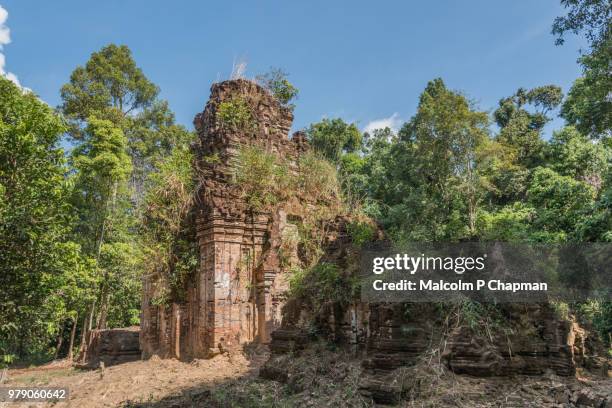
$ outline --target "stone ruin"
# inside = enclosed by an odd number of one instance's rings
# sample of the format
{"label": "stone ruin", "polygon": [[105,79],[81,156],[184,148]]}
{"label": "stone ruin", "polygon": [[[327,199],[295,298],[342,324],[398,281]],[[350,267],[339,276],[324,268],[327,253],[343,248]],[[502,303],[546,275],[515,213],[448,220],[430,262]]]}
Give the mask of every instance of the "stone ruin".
{"label": "stone ruin", "polygon": [[141,354],[139,342],[139,326],[134,327],[110,329],[97,329],[86,332],[83,346],[77,359],[77,367],[90,369],[99,367],[102,362],[106,367],[133,361],[141,360]]}
{"label": "stone ruin", "polygon": [[[292,197],[273,211],[257,213],[250,210],[235,185],[231,184],[232,162],[242,145],[257,146],[290,162],[292,171],[299,172],[299,159],[309,148],[304,135],[298,132],[288,137],[293,118],[292,110],[284,107],[271,95],[255,83],[245,80],[233,80],[214,84],[206,108],[194,119],[198,135],[196,164],[199,180],[195,218],[200,259],[199,269],[187,284],[185,299],[163,306],[154,304],[155,279],[145,279],[140,340],[143,357],[203,358],[228,350],[236,350],[249,343],[269,344],[273,353],[298,352],[312,340],[305,323],[315,320],[322,329],[320,335],[330,340],[362,351],[364,374],[362,391],[376,400],[383,401],[393,399],[381,376],[402,366],[414,364],[422,353],[441,340],[433,334],[440,325],[431,305],[418,305],[422,310],[407,314],[404,304],[371,304],[358,302],[341,309],[331,300],[320,316],[309,316],[303,299],[287,299],[288,273],[279,260],[279,251],[284,234],[297,229],[309,197]],[[512,334],[492,333],[487,339],[476,336],[465,327],[456,327],[446,333],[441,358],[453,372],[480,376],[503,375],[538,375],[550,370],[561,376],[573,375],[579,366],[607,373],[607,361],[598,356],[597,341],[577,324],[558,319],[548,305],[509,305],[502,310],[513,326]],[[346,220],[339,216],[324,240],[325,258],[345,268],[348,258],[360,257],[346,231]],[[243,131],[222,125],[217,116],[220,103],[241,97],[250,106],[256,125],[254,129]],[[277,367],[264,367],[261,374],[275,379]],[[297,256],[297,248],[292,248],[293,256]]]}
{"label": "stone ruin", "polygon": [[[248,208],[237,187],[229,183],[232,173],[232,162],[241,146],[255,146],[288,160],[293,171],[299,171],[297,165],[300,155],[308,149],[304,135],[298,132],[290,140],[289,133],[293,119],[292,111],[282,105],[269,93],[255,83],[245,80],[232,80],[212,85],[210,98],[203,112],[197,115],[194,122],[198,136],[196,146],[198,185],[195,221],[200,260],[199,268],[186,289],[186,298],[182,303],[175,302],[167,307],[152,304],[155,281],[149,278],[145,281],[142,313],[141,347],[145,357],[155,354],[180,358],[201,358],[226,350],[231,350],[251,342],[268,343],[272,332],[281,325],[281,309],[288,286],[286,274],[280,266],[278,255],[281,236],[296,226],[290,222],[292,217],[299,217],[300,202],[288,202],[273,212],[255,213]],[[217,116],[220,103],[237,99],[245,102],[250,108],[256,128],[243,130],[223,124]]]}

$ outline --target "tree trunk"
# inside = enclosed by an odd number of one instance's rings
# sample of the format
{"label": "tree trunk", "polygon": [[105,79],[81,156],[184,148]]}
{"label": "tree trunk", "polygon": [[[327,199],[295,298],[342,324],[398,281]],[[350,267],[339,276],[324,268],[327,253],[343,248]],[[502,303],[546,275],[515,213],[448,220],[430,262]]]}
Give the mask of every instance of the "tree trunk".
{"label": "tree trunk", "polygon": [[87,332],[88,331],[92,330],[93,326],[94,317],[95,313],[96,299],[94,299],[92,303],[91,309],[90,311],[89,320],[87,328]]}
{"label": "tree trunk", "polygon": [[97,328],[100,329],[105,329],[106,327],[108,313],[108,309],[110,300],[110,293],[108,293],[108,290],[105,290],[102,296],[100,308],[100,313],[99,318],[97,324]]}
{"label": "tree trunk", "polygon": [[81,342],[80,349],[79,347],[80,354],[85,350],[86,346],[85,344],[86,336],[88,329],[88,316],[86,315],[83,319]]}
{"label": "tree trunk", "polygon": [[73,359],[73,350],[77,324],[78,320],[78,315],[74,315],[76,316],[73,319],[73,323],[70,338],[68,356],[68,358],[71,362]]}
{"label": "tree trunk", "polygon": [[63,343],[63,339],[64,323],[62,323],[59,334],[58,335],[58,340],[55,353],[54,356],[54,360],[57,360],[59,355],[60,350]]}

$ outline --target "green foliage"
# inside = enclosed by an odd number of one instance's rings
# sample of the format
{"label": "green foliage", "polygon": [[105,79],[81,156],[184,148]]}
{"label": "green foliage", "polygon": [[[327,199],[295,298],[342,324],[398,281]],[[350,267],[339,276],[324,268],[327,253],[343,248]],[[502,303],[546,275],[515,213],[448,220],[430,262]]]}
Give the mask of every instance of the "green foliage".
{"label": "green foliage", "polygon": [[552,301],[551,300],[550,305],[554,311],[558,319],[569,321],[570,319],[570,307],[568,303],[560,301]]}
{"label": "green foliage", "polygon": [[609,35],[612,30],[610,26],[610,19],[612,19],[612,6],[608,0],[561,0],[561,5],[569,9],[568,15],[556,18],[553,25],[552,33],[557,36],[557,44],[564,44],[564,36],[568,31],[577,34],[583,31],[587,39],[594,47]]}
{"label": "green foliage", "polygon": [[[561,89],[553,85],[548,85],[527,90],[520,88],[513,96],[500,100],[499,107],[494,113],[495,121],[501,129],[497,139],[501,143],[514,150],[517,164],[527,167],[534,167],[542,163],[544,143],[541,137],[542,128],[551,120],[546,114],[558,106],[562,99]],[[531,112],[525,108],[529,104],[535,108],[535,112]]]}
{"label": "green foliage", "polygon": [[252,130],[255,126],[255,124],[250,106],[248,104],[243,98],[235,97],[234,98],[221,102],[218,107],[216,116],[222,126],[226,127],[233,130],[248,131]]}
{"label": "green foliage", "polygon": [[456,325],[467,325],[474,333],[492,341],[492,336],[501,331],[510,331],[509,324],[501,312],[498,306],[494,304],[481,303],[473,300],[465,299],[450,305],[453,310],[450,315],[455,315]]}
{"label": "green foliage", "polygon": [[[477,210],[482,199],[481,188],[483,181],[477,170],[478,150],[487,139],[488,129],[488,119],[486,113],[473,110],[465,97],[448,89],[440,78],[429,82],[421,97],[417,113],[401,130],[399,136],[400,143],[392,148],[390,165],[396,166],[391,172],[393,179],[388,181],[396,186],[393,192],[393,205],[388,212],[388,223],[400,227],[398,233],[406,238],[421,240],[456,240],[474,235]],[[411,227],[405,224],[410,219]]]}
{"label": "green foliage", "polygon": [[592,206],[588,214],[577,223],[575,234],[575,239],[584,242],[612,242],[612,189],[609,184],[602,191],[599,198]]}
{"label": "green foliage", "polygon": [[569,9],[567,16],[557,17],[554,22],[552,31],[557,37],[557,45],[563,44],[566,33],[571,32],[575,34],[583,33],[589,43],[589,49],[588,53],[583,53],[579,61],[583,67],[583,77],[576,80],[562,108],[561,115],[571,124],[576,126],[581,132],[593,138],[612,137],[612,101],[609,96],[612,91],[612,77],[610,73],[610,67],[612,63],[612,25],[610,21],[612,17],[612,6],[608,0],[562,0],[560,4]]}
{"label": "green foliage", "polygon": [[480,237],[485,241],[520,242],[530,241],[531,223],[536,214],[535,209],[520,202],[516,202],[511,205],[503,207],[497,211],[490,212],[483,210],[479,215],[477,223]]}
{"label": "green foliage", "polygon": [[567,176],[562,176],[550,169],[539,168],[534,171],[532,180],[527,191],[528,203],[535,207],[537,215],[533,225],[546,234],[555,234],[559,239],[563,239],[574,230],[576,226],[589,210],[596,193],[590,185]]}
{"label": "green foliage", "polygon": [[361,221],[351,222],[348,226],[348,232],[351,237],[352,241],[356,246],[361,247],[365,244],[372,241],[375,235],[375,229],[370,223]]}
{"label": "green foliage", "polygon": [[84,181],[98,183],[109,189],[113,184],[127,180],[132,169],[131,160],[127,153],[127,140],[121,130],[113,125],[111,121],[91,117],[88,121],[88,126],[86,130],[88,137],[86,142],[79,145],[73,152],[73,164]]}
{"label": "green foliage", "polygon": [[99,306],[98,327],[105,327],[109,324],[123,326],[129,322],[128,308],[137,308],[139,301],[140,270],[136,267],[140,256],[139,247],[128,244],[135,241],[133,234],[134,217],[129,210],[131,206],[128,181],[132,170],[132,161],[127,151],[129,143],[122,130],[109,120],[90,117],[81,142],[73,149],[71,160],[75,170],[73,178],[74,185],[72,200],[77,216],[74,233],[85,254],[97,261],[96,276],[96,301]]}
{"label": "green foliage", "polygon": [[187,146],[176,146],[171,155],[160,164],[158,170],[149,176],[145,198],[145,207],[142,230],[142,244],[145,255],[144,268],[157,277],[157,293],[153,295],[157,304],[165,304],[169,297],[178,301],[184,298],[185,284],[192,275],[198,264],[198,257],[193,224],[193,205],[195,178],[193,171],[193,154]]}
{"label": "green foliage", "polygon": [[294,269],[290,278],[290,288],[292,295],[301,298],[308,299],[309,303],[313,308],[317,314],[324,305],[334,302],[342,306],[346,306],[350,303],[355,300],[360,290],[359,281],[357,277],[342,271],[338,266],[332,263],[321,262],[307,269]]}
{"label": "green foliage", "polygon": [[590,53],[581,57],[580,62],[583,67],[583,76],[575,81],[561,109],[561,115],[571,124],[575,125],[578,130],[594,139],[612,137],[612,101],[609,96],[612,91],[612,77],[609,72],[612,61],[612,33],[610,37]]}
{"label": "green foliage", "polygon": [[568,126],[558,131],[554,132],[547,149],[551,168],[561,175],[573,177],[578,180],[587,181],[592,181],[600,184],[605,174],[610,154],[602,143],[592,142],[585,136],[572,127]]}
{"label": "green foliage", "polygon": [[307,136],[314,149],[333,163],[338,163],[343,154],[357,151],[361,146],[362,140],[362,136],[355,124],[348,124],[341,119],[337,118],[335,119],[324,119],[320,122],[311,124],[307,131]]}
{"label": "green foliage", "polygon": [[140,268],[142,254],[139,247],[131,243],[121,242],[103,243],[100,251],[99,268],[102,275],[101,285],[104,293],[108,294],[108,300],[102,300],[107,302],[107,327],[121,327],[134,323],[134,310],[139,310],[139,306],[142,295]]}
{"label": "green foliage", "polygon": [[[73,187],[71,202],[76,212],[76,221],[73,230],[74,239],[80,243],[82,253],[96,261],[95,272],[96,278],[91,290],[95,294],[81,314],[91,313],[98,326],[121,326],[136,323],[140,301],[141,274],[150,265],[145,261],[152,252],[153,240],[138,227],[146,209],[145,196],[150,186],[146,185],[150,174],[157,173],[176,146],[186,146],[193,138],[193,134],[174,123],[174,116],[166,102],[158,98],[159,90],[144,74],[133,59],[128,47],[111,44],[93,53],[85,65],[74,70],[68,83],[63,86],[61,92],[63,103],[60,108],[70,125],[69,133],[76,145],[71,156],[73,170],[70,181]],[[159,195],[169,192],[160,187]],[[182,263],[174,260],[173,265]]]}
{"label": "green foliage", "polygon": [[132,160],[132,170],[130,181],[133,187],[131,196],[138,207],[141,203],[145,180],[149,172],[154,171],[157,162],[167,156],[175,145],[184,143],[192,138],[192,134],[174,123],[174,116],[165,101],[158,99],[159,88],[150,81],[136,64],[128,47],[111,44],[93,53],[83,67],[79,66],[73,72],[68,83],[63,86],[61,91],[62,103],[60,109],[70,123],[69,134],[73,139],[82,140],[88,136],[86,130],[89,118],[94,117],[112,122],[114,126],[122,131],[127,138],[129,154]]}
{"label": "green foliage", "polygon": [[261,211],[274,205],[280,201],[285,195],[291,191],[292,179],[287,164],[282,162],[273,154],[269,153],[258,147],[254,146],[245,146],[240,149],[233,165],[233,177],[232,181],[241,191],[241,196],[253,211]]}
{"label": "green foliage", "polygon": [[578,314],[580,318],[592,323],[595,329],[597,330],[605,344],[609,349],[609,353],[612,346],[612,302],[592,299],[577,305]]}
{"label": "green foliage", "polygon": [[[67,117],[77,121],[86,121],[94,112],[105,119],[115,118],[119,114],[127,113],[148,107],[156,97],[159,92],[158,88],[146,78],[141,69],[137,67],[127,46],[119,46],[111,44],[104,47],[98,52],[94,52],[84,67],[77,67],[71,75],[70,82],[62,86],[61,95],[63,100],[62,111]],[[74,132],[72,136],[79,137],[78,132]]]}
{"label": "green foliage", "polygon": [[45,354],[49,351],[48,342],[57,332],[59,321],[76,308],[88,283],[91,265],[79,252],[78,245],[68,242],[69,226],[72,217],[68,199],[69,186],[64,178],[67,170],[63,151],[58,145],[66,126],[52,109],[30,92],[25,93],[8,80],[0,77],[0,359],[5,361]]}
{"label": "green foliage", "polygon": [[299,91],[294,85],[289,82],[287,78],[288,74],[277,68],[270,68],[270,70],[266,73],[256,77],[256,81],[274,95],[276,98],[282,105],[292,109],[296,106],[290,102],[297,98]]}
{"label": "green foliage", "polygon": [[86,131],[87,137],[81,144],[74,148],[71,155],[73,167],[76,171],[74,178],[74,187],[72,201],[78,213],[78,220],[75,231],[84,248],[92,256],[97,257],[102,244],[109,236],[113,239],[126,232],[127,223],[126,214],[123,208],[129,205],[129,198],[127,182],[132,169],[131,160],[127,153],[127,140],[121,130],[117,128],[109,120],[101,120],[91,117]]}

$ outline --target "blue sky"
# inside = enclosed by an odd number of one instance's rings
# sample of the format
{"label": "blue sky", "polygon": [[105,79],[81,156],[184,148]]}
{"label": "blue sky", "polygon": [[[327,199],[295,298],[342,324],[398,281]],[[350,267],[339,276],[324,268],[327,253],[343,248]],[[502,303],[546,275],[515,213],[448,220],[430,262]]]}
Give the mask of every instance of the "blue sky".
{"label": "blue sky", "polygon": [[[577,63],[579,40],[571,36],[563,47],[555,46],[550,30],[553,18],[564,13],[558,0],[374,1],[291,1],[203,1],[111,0],[99,1],[65,0],[60,1],[0,0],[0,5],[7,10],[11,41],[1,50],[6,58],[5,70],[17,76],[22,85],[31,89],[50,105],[59,105],[59,89],[76,66],[84,64],[92,52],[111,42],[128,45],[147,76],[161,88],[161,96],[169,101],[179,122],[191,128],[194,115],[203,109],[212,82],[230,76],[233,61],[243,59],[248,63],[247,76],[254,76],[272,66],[280,67],[290,73],[290,80],[300,89],[294,128],[299,129],[324,117],[337,117],[356,122],[362,129],[373,123],[400,123],[414,114],[419,96],[428,80],[441,76],[449,87],[464,92],[484,110],[493,110],[499,99],[512,94],[519,87],[532,87],[551,83],[560,85],[566,92],[581,70]],[[557,119],[547,130],[563,123]]]}

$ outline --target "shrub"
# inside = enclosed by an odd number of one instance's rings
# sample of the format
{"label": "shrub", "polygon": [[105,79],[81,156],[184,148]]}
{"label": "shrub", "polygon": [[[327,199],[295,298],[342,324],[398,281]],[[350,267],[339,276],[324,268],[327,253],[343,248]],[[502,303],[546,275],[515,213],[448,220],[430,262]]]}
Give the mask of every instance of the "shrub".
{"label": "shrub", "polygon": [[366,222],[362,221],[356,221],[350,223],[347,228],[350,236],[354,245],[361,247],[365,244],[373,240],[375,232],[374,227],[370,224]]}
{"label": "shrub", "polygon": [[303,269],[297,268],[293,270],[290,279],[290,290],[294,296],[308,299],[316,314],[325,303],[332,301],[345,306],[352,302],[359,291],[360,287],[358,277],[351,275],[344,275],[337,265],[329,262],[321,262],[308,269]]}
{"label": "shrub", "polygon": [[248,131],[255,127],[255,122],[248,103],[242,98],[238,97],[235,97],[229,100],[221,102],[218,107],[217,113],[217,117],[221,125],[221,126],[236,130]]}
{"label": "shrub", "polygon": [[287,80],[287,73],[279,69],[271,68],[270,71],[262,75],[257,75],[256,80],[257,82],[275,96],[275,97],[282,105],[293,109],[294,105],[289,103],[293,100],[296,99],[299,92],[297,88]]}
{"label": "shrub", "polygon": [[612,356],[612,302],[593,299],[590,299],[578,306],[578,312],[581,317],[592,323],[594,328],[598,331],[604,342],[607,345],[609,354]]}

